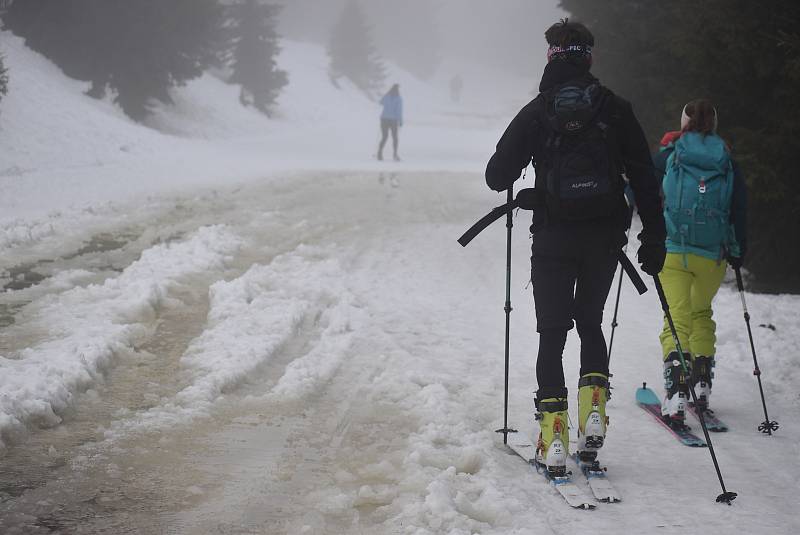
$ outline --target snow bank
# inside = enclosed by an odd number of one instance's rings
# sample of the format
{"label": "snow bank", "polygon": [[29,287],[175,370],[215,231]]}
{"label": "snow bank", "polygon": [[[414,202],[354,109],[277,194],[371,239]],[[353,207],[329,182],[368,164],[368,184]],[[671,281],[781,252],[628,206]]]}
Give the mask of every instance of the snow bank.
{"label": "snow bank", "polygon": [[311,347],[307,353],[293,358],[269,397],[277,401],[293,401],[311,393],[335,373],[350,345],[354,330],[358,328],[364,313],[357,305],[345,282],[345,273],[338,259],[333,258],[334,246],[318,247],[300,245],[295,251],[277,257],[268,265],[255,265],[238,279],[214,283],[210,289],[210,308],[206,327],[201,335],[192,342],[181,362],[189,377],[189,385],[171,399],[163,400],[158,407],[115,424],[115,431],[137,429],[151,430],[186,422],[197,416],[206,414],[223,394],[258,372],[260,368],[280,358],[288,343],[307,337]]}
{"label": "snow bank", "polygon": [[157,245],[143,252],[141,258],[132,264],[117,277],[99,285],[92,285],[49,296],[28,306],[22,314],[29,327],[46,333],[46,339],[10,358],[0,357],[0,438],[4,438],[26,425],[49,426],[60,423],[59,413],[68,407],[76,394],[99,380],[104,372],[120,357],[133,351],[134,346],[151,334],[157,311],[169,298],[169,291],[183,278],[190,274],[223,268],[231,253],[239,248],[242,241],[223,226],[204,227],[185,241]]}
{"label": "snow bank", "polygon": [[[800,306],[800,297],[791,295],[746,294],[747,305],[751,316],[751,325],[758,362],[766,392],[768,407],[770,399],[782,398],[800,408],[800,394],[797,387],[800,382],[800,369],[797,358],[800,353],[800,326],[797,321],[797,311]],[[736,370],[745,376],[755,368],[739,295],[734,286],[721,289],[714,302],[715,319],[717,323],[717,367],[728,367]],[[753,394],[757,393],[756,378],[752,377]]]}

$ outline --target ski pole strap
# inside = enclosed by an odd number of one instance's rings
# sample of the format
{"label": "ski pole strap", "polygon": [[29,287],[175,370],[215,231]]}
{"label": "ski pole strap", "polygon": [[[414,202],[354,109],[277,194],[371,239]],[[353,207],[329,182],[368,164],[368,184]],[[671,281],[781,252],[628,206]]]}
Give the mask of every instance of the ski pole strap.
{"label": "ski pole strap", "polygon": [[515,207],[513,202],[499,206],[495,208],[477,222],[458,239],[458,243],[464,247],[466,247],[477,235],[494,222],[510,211]]}
{"label": "ski pole strap", "polygon": [[647,292],[647,287],[639,274],[628,257],[623,250],[619,250],[618,259],[621,266],[630,279],[639,294],[642,295]]}
{"label": "ski pole strap", "polygon": [[465,247],[481,232],[491,224],[516,208],[521,208],[527,210],[533,210],[543,205],[542,196],[541,192],[535,188],[526,188],[519,191],[516,198],[511,200],[512,194],[509,189],[509,202],[495,208],[477,222],[458,239],[458,243]]}

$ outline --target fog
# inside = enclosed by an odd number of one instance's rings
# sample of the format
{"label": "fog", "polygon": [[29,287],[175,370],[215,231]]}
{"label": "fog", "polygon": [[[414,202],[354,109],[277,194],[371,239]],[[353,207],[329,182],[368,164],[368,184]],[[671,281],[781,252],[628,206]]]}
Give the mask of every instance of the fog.
{"label": "fog", "polygon": [[[375,45],[382,57],[424,78],[446,77],[462,71],[472,72],[474,77],[486,73],[484,83],[491,85],[491,78],[499,72],[520,77],[538,78],[545,63],[545,43],[543,35],[546,28],[565,15],[554,0],[364,0],[360,3],[367,15]],[[286,2],[281,19],[281,32],[287,38],[325,44],[347,0],[292,0]]]}

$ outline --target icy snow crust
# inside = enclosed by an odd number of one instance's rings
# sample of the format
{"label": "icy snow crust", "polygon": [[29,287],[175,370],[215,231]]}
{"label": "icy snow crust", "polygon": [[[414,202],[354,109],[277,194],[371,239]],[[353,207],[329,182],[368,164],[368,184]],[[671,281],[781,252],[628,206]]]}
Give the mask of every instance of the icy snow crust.
{"label": "icy snow crust", "polygon": [[[738,294],[728,283],[717,297],[718,363],[712,403],[732,431],[713,436],[728,488],[741,494],[731,509],[714,503],[718,488],[708,452],[681,447],[633,403],[633,391],[643,380],[660,390],[660,311],[653,291],[639,298],[626,280],[614,349],[609,438],[602,455],[625,501],[589,513],[571,511],[541,477],[505,449],[495,429],[502,427],[505,227],[499,223],[463,250],[454,239],[504,197],[487,192],[479,172],[501,131],[513,109],[451,108],[435,90],[396,73],[410,105],[401,150],[412,163],[375,163],[376,106],[346,84],[338,91],[328,83],[324,53],[312,45],[287,43],[284,53],[294,83],[281,98],[280,117],[272,122],[238,106],[236,91],[209,74],[175,93],[176,106],[165,108],[145,127],[132,124],[111,104],[84,97],[85,85],[68,79],[6,32],[1,40],[13,80],[0,117],[0,281],[14,286],[0,295],[0,472],[0,533],[68,532],[225,533],[509,534],[610,532],[797,533],[798,429],[798,297],[747,295],[771,416],[783,425],[774,438],[763,438],[755,429],[763,418]],[[529,277],[527,214],[515,218],[509,424],[531,435],[536,343]],[[578,379],[578,340],[571,334],[564,358],[569,387]]]}

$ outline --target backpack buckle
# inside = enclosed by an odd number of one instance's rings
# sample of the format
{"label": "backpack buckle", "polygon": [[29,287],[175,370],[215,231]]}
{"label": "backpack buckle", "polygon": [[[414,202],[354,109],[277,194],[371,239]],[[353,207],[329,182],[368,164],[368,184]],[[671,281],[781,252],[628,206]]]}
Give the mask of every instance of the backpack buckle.
{"label": "backpack buckle", "polygon": [[706,187],[705,180],[701,178],[698,190],[700,191],[698,192],[702,194],[706,193]]}

